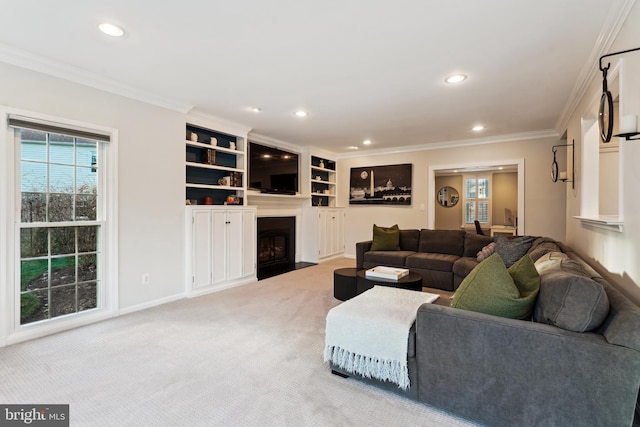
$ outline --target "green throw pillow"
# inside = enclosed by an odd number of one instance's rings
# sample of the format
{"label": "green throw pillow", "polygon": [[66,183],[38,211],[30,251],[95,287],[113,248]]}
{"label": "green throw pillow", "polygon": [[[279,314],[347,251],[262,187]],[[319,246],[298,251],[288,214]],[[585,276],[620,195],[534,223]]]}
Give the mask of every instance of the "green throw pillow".
{"label": "green throw pillow", "polygon": [[525,255],[508,269],[508,271],[519,291],[520,295],[519,301],[524,314],[515,318],[523,319],[527,319],[531,318],[538,293],[540,289],[541,278],[532,259],[529,255]]}
{"label": "green throw pillow", "polygon": [[540,279],[531,258],[526,256],[514,264],[510,269],[506,268],[504,263],[499,255],[495,253],[476,266],[463,281],[452,299],[451,307],[509,318],[526,319],[530,317],[539,288]]}
{"label": "green throw pillow", "polygon": [[373,227],[373,242],[370,251],[396,251],[400,250],[399,242],[400,234],[399,228],[397,224],[391,227],[386,228],[384,227],[380,227],[374,224]]}

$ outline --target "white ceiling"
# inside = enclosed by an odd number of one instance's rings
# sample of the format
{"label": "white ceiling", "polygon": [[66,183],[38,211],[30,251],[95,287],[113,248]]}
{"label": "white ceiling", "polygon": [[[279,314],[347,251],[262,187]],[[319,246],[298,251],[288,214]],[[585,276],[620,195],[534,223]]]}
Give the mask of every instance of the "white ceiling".
{"label": "white ceiling", "polygon": [[[315,145],[341,154],[350,146],[361,146],[361,151],[505,136],[561,133],[570,102],[589,73],[597,72],[597,59],[635,0],[466,0],[448,1],[416,0],[329,0],[320,1],[262,0],[205,1],[59,0],[50,2],[23,0],[4,4],[0,16],[0,60],[41,70],[183,111],[192,109],[251,127],[256,134],[302,146]],[[115,39],[97,32],[98,23],[108,20],[125,28],[126,36]],[[443,78],[458,71],[470,77],[458,86],[446,85]],[[470,130],[474,124],[485,124],[486,130],[480,135]],[[292,114],[300,107],[310,112],[303,120]],[[360,145],[365,138],[374,141],[369,149]],[[252,105],[263,109],[259,114],[249,111]]]}

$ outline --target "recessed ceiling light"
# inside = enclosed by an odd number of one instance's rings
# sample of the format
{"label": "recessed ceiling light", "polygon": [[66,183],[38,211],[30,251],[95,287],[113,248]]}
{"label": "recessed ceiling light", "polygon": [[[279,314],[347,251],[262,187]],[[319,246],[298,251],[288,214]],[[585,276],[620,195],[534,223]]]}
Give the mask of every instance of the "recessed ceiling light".
{"label": "recessed ceiling light", "polygon": [[348,146],[347,149],[353,150],[357,150],[360,148],[356,146]]}
{"label": "recessed ceiling light", "polygon": [[108,23],[102,23],[97,27],[104,33],[111,36],[115,37],[119,37],[124,35],[124,30],[120,27],[114,24]]}
{"label": "recessed ceiling light", "polygon": [[261,112],[261,108],[257,107],[250,107],[250,109],[251,111],[256,113]]}
{"label": "recessed ceiling light", "polygon": [[368,140],[364,140],[363,143],[363,145],[371,145],[372,143],[372,141],[367,139]]}
{"label": "recessed ceiling light", "polygon": [[463,74],[455,74],[450,76],[445,79],[445,82],[448,83],[452,84],[459,83],[467,79],[467,76]]}
{"label": "recessed ceiling light", "polygon": [[476,132],[479,132],[485,129],[486,128],[482,125],[477,125],[473,127],[472,130]]}
{"label": "recessed ceiling light", "polygon": [[297,111],[296,110],[295,115],[298,117],[307,117],[308,115],[309,114],[305,111],[301,110]]}

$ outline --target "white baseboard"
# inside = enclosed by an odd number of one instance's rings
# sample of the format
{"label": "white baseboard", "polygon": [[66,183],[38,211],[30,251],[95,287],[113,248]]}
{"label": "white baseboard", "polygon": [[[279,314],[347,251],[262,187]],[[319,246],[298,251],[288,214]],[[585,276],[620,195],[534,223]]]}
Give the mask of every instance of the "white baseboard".
{"label": "white baseboard", "polygon": [[140,304],[124,308],[119,308],[119,315],[123,315],[128,314],[150,308],[185,298],[185,293],[180,293],[174,295],[158,299]]}
{"label": "white baseboard", "polygon": [[221,284],[209,286],[205,288],[194,290],[189,291],[185,296],[189,298],[193,298],[217,292],[227,289],[245,285],[256,282],[257,278],[254,276],[250,276],[252,277],[239,279],[234,281],[226,282]]}

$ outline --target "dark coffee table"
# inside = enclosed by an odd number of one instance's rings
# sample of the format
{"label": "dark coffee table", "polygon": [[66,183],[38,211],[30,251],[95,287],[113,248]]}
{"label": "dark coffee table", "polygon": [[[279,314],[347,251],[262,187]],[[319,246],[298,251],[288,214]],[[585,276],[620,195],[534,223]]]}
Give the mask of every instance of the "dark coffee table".
{"label": "dark coffee table", "polygon": [[419,273],[411,272],[406,276],[405,276],[397,280],[389,280],[377,278],[366,277],[366,270],[358,270],[356,274],[357,278],[356,289],[357,295],[371,288],[376,285],[395,287],[400,288],[417,291],[422,291],[422,277]]}
{"label": "dark coffee table", "polygon": [[357,273],[358,269],[354,268],[342,268],[334,271],[334,298],[344,301],[354,297],[357,295],[356,286]]}

